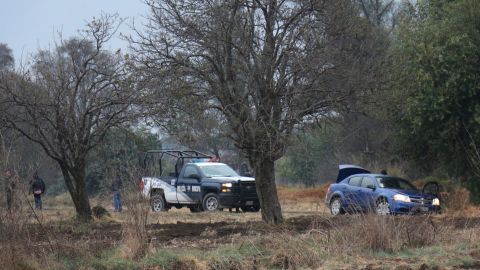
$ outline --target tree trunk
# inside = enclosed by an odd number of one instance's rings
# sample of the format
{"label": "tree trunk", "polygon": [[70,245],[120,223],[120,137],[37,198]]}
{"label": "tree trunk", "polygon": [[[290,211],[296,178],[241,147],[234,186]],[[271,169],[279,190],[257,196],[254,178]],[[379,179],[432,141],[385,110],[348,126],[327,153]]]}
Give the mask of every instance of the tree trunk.
{"label": "tree trunk", "polygon": [[257,160],[253,163],[255,172],[256,188],[260,203],[263,222],[264,221],[269,224],[279,224],[283,223],[283,218],[280,204],[278,198],[276,186],[275,182],[274,165],[274,161],[267,158],[262,158]]}
{"label": "tree trunk", "polygon": [[92,219],[92,214],[88,196],[86,191],[85,174],[85,168],[68,168],[64,166],[60,165],[65,182],[66,185],[70,194],[76,210],[78,220],[82,222],[90,222]]}

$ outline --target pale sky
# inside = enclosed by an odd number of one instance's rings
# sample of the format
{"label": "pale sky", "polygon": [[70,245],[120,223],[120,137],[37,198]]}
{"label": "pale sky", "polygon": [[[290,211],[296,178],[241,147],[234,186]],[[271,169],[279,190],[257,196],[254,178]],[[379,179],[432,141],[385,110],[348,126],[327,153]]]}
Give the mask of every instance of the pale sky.
{"label": "pale sky", "polygon": [[[132,33],[128,25],[132,25],[132,20],[135,19],[135,25],[140,26],[142,18],[147,14],[148,10],[145,4],[140,0],[0,0],[0,43],[5,43],[12,49],[17,66],[21,60],[25,61],[29,55],[36,52],[38,48],[46,49],[45,48],[53,47],[54,38],[58,40],[58,32],[62,32],[63,37],[66,38],[76,35],[76,31],[83,28],[94,16],[98,17],[102,12],[111,14],[118,13],[120,17],[127,19],[117,33]],[[124,52],[128,44],[119,38],[115,38],[109,42],[108,46],[112,51],[121,48]]]}

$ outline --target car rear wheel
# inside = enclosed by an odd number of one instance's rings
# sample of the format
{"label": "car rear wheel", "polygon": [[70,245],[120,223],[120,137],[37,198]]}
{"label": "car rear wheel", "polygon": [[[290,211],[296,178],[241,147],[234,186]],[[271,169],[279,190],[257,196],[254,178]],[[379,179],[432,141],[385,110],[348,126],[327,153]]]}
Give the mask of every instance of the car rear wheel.
{"label": "car rear wheel", "polygon": [[336,197],[332,199],[330,203],[330,208],[331,214],[335,216],[340,215],[345,213],[343,208],[342,205],[341,198],[337,197]]}
{"label": "car rear wheel", "polygon": [[203,200],[203,209],[206,211],[215,211],[220,210],[220,204],[219,197],[217,194],[213,193],[210,193],[206,195]]}
{"label": "car rear wheel", "polygon": [[390,215],[391,213],[390,205],[386,199],[381,199],[377,202],[376,207],[376,213],[379,215]]}
{"label": "car rear wheel", "polygon": [[160,212],[167,211],[166,204],[162,194],[160,194],[152,196],[151,201],[151,207],[153,212]]}

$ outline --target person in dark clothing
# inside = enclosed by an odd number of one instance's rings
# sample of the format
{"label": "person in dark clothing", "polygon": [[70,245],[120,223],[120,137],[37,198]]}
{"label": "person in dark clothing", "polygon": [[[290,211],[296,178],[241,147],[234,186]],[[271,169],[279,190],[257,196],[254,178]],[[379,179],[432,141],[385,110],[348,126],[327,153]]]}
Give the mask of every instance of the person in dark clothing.
{"label": "person in dark clothing", "polygon": [[113,194],[113,202],[114,208],[116,212],[122,212],[122,205],[121,190],[123,187],[123,183],[122,179],[118,173],[112,182],[112,187],[111,187]]}
{"label": "person in dark clothing", "polygon": [[8,168],[5,171],[4,175],[5,185],[5,189],[7,205],[7,209],[10,211],[12,210],[14,203],[15,191],[18,180],[15,173],[12,169]]}
{"label": "person in dark clothing", "polygon": [[35,208],[38,209],[42,210],[42,196],[45,192],[45,185],[44,180],[39,177],[37,172],[35,172],[33,176],[32,187],[32,192],[34,196],[35,200]]}
{"label": "person in dark clothing", "polygon": [[240,176],[251,177],[253,175],[247,163],[245,162],[244,162],[240,165],[239,172]]}

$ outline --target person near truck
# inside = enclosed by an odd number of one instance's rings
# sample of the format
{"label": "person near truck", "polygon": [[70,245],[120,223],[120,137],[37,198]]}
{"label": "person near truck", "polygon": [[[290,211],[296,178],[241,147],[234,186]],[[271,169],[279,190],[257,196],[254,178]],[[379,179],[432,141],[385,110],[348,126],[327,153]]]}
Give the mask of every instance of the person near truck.
{"label": "person near truck", "polygon": [[42,178],[41,179],[36,171],[33,176],[32,186],[32,192],[34,196],[35,202],[35,209],[37,209],[42,210],[43,206],[42,205],[42,196],[45,192],[45,184]]}
{"label": "person near truck", "polygon": [[117,212],[122,212],[122,205],[121,190],[123,187],[123,182],[121,177],[119,173],[117,173],[114,179],[113,179],[111,188],[113,193],[113,201],[114,211]]}
{"label": "person near truck", "polygon": [[18,178],[14,171],[10,168],[7,168],[4,173],[4,179],[7,208],[9,212],[11,211],[15,202],[14,203],[15,197],[15,192],[18,180]]}
{"label": "person near truck", "polygon": [[252,171],[249,166],[246,162],[243,162],[240,166],[239,171],[239,175],[241,176],[248,177],[252,177],[253,175]]}

